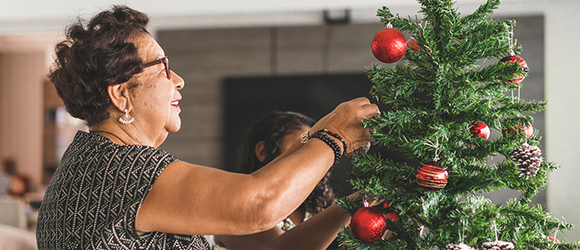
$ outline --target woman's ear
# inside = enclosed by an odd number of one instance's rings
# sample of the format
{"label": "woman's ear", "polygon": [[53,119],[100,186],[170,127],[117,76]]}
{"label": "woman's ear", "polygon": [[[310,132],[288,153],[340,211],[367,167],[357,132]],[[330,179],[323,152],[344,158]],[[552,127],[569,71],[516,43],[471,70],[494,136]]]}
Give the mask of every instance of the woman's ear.
{"label": "woman's ear", "polygon": [[266,157],[267,157],[267,153],[265,149],[265,142],[263,141],[261,141],[257,143],[255,147],[255,154],[257,158],[260,162],[263,162]]}
{"label": "woman's ear", "polygon": [[127,88],[127,84],[123,83],[121,84],[117,84],[109,86],[107,86],[107,91],[112,103],[116,108],[122,112],[126,109],[131,110],[129,100],[128,92]]}

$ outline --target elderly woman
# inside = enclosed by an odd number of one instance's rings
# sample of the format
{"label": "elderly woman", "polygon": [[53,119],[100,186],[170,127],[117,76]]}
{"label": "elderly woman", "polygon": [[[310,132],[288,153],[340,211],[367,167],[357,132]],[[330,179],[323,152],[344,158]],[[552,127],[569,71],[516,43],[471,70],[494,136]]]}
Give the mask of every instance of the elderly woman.
{"label": "elderly woman", "polygon": [[[379,114],[378,108],[365,98],[359,98],[342,104],[315,124],[311,130],[282,155],[263,168],[251,174],[233,173],[180,161],[170,154],[157,148],[170,133],[178,131],[181,125],[179,103],[182,97],[179,91],[184,87],[184,80],[169,69],[169,61],[163,50],[145,29],[148,19],[144,14],[123,6],[115,6],[110,10],[99,13],[86,26],[79,22],[69,27],[66,40],[56,46],[56,63],[49,76],[56,87],[70,114],[86,121],[91,133],[78,132],[65,154],[47,189],[39,214],[37,228],[37,242],[40,249],[209,249],[208,243],[202,235],[213,234],[246,235],[271,229],[299,206],[340,156],[367,143],[369,139],[368,130],[361,127],[361,119]],[[324,128],[334,133],[325,133]]]}

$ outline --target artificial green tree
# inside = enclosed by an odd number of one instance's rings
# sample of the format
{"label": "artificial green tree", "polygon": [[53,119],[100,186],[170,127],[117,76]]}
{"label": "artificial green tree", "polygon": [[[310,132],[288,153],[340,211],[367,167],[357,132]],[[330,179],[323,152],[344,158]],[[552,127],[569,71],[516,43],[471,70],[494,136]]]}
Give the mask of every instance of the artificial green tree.
{"label": "artificial green tree", "polygon": [[[580,249],[580,242],[560,242],[554,237],[559,231],[571,229],[572,225],[553,217],[539,205],[531,205],[531,199],[546,186],[548,173],[559,168],[556,164],[544,161],[539,154],[540,137],[537,132],[528,135],[522,128],[532,127],[533,120],[531,114],[546,110],[546,102],[522,100],[516,92],[526,84],[522,80],[528,73],[522,62],[501,60],[510,54],[515,55],[522,51],[522,46],[513,39],[514,20],[494,20],[491,13],[500,6],[499,0],[488,0],[470,15],[461,16],[452,0],[418,0],[422,8],[415,20],[392,14],[387,7],[380,8],[377,14],[386,27],[401,31],[414,40],[404,50],[403,63],[397,63],[391,68],[383,68],[379,64],[367,69],[368,77],[373,84],[370,97],[390,108],[377,117],[364,121],[364,125],[370,128],[376,147],[383,147],[404,154],[408,161],[394,161],[378,154],[360,153],[353,157],[353,170],[350,174],[350,183],[362,198],[354,201],[342,199],[338,203],[352,215],[363,207],[362,199],[371,199],[382,201],[376,208],[384,215],[389,215],[385,221],[387,230],[381,239],[366,242],[353,234],[352,225],[339,232],[340,247],[344,249],[465,249],[463,244],[479,249],[492,249],[482,247],[486,242],[512,242],[516,249]],[[421,170],[423,165],[432,165],[449,174],[444,187],[436,187],[425,184]],[[522,195],[502,204],[494,204],[481,194],[506,188],[518,191]],[[475,131],[476,125],[486,124],[490,130],[504,131],[499,138],[489,139]],[[523,158],[529,157],[516,152],[523,147],[534,152],[531,164],[518,162]],[[479,65],[484,61],[494,62],[486,66]],[[426,180],[440,186],[439,180]]]}

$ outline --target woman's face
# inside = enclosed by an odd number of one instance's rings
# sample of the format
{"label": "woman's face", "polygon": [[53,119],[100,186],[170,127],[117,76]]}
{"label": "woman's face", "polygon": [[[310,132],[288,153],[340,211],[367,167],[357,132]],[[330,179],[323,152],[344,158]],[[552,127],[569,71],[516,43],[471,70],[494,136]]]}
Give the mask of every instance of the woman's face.
{"label": "woman's face", "polygon": [[[181,123],[179,102],[182,97],[178,90],[182,89],[184,85],[183,79],[171,70],[171,80],[168,79],[165,72],[164,64],[160,63],[146,68],[140,73],[134,76],[134,80],[139,84],[134,88],[129,88],[130,100],[132,106],[131,115],[135,117],[135,122],[139,123],[139,127],[145,135],[160,138],[149,138],[157,141],[164,140],[169,132],[176,132],[180,129]],[[151,35],[144,33],[134,38],[133,43],[137,46],[139,55],[145,64],[166,56],[163,50]]]}

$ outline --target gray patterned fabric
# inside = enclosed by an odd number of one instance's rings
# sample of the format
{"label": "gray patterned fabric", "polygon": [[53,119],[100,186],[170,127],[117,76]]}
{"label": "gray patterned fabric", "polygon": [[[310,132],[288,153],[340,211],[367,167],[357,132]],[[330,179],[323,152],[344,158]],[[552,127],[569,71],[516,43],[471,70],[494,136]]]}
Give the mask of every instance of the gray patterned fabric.
{"label": "gray patterned fabric", "polygon": [[151,147],[130,145],[126,146],[115,144],[105,137],[79,131],[63,156],[61,163],[50,182],[45,194],[39,213],[37,225],[37,242],[39,250],[48,249],[209,249],[209,245],[203,236],[176,235],[159,232],[154,232],[138,236],[134,226],[137,213],[142,203],[162,170],[170,163],[178,160],[167,152]]}

